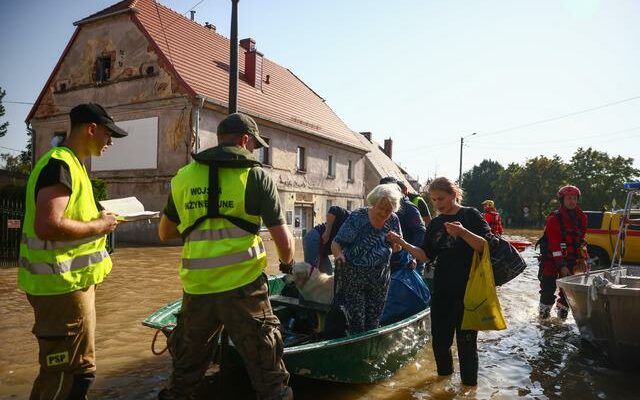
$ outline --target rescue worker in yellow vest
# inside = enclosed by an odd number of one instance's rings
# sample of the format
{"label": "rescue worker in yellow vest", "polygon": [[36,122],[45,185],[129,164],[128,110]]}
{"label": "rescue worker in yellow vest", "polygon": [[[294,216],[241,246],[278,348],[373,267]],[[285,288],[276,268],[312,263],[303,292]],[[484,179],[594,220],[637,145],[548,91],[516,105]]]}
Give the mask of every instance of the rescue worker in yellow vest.
{"label": "rescue worker in yellow vest", "polygon": [[112,143],[112,138],[122,138],[128,134],[117,126],[103,107],[94,103],[76,105],[70,112],[70,133],[62,145],[51,149],[38,160],[31,173],[27,184],[25,213],[18,272],[18,287],[25,292],[35,314],[35,324],[32,331],[38,340],[40,371],[32,387],[31,399],[85,399],[88,389],[95,377],[95,286],[103,281],[113,266],[105,247],[107,234],[117,227],[116,215],[97,209],[91,183],[83,162],[90,156],[101,156]]}
{"label": "rescue worker in yellow vest", "polygon": [[258,128],[253,118],[235,112],[222,120],[217,129],[218,145],[193,155],[194,161],[179,170],[171,182],[171,192],[159,226],[160,240],[183,238],[184,244],[179,274],[184,288],[182,307],[176,326],[169,339],[169,348],[173,358],[173,371],[167,386],[159,394],[159,399],[185,399],[192,395],[210,364],[221,327],[227,331],[232,342],[244,361],[246,369],[259,399],[292,399],[293,395],[288,383],[289,375],[282,360],[283,344],[278,318],[273,313],[268,296],[267,278],[263,271],[267,263],[264,245],[258,231],[263,220],[275,243],[283,269],[293,264],[294,246],[292,236],[282,216],[276,184],[251,154],[254,149],[268,146],[259,134]]}

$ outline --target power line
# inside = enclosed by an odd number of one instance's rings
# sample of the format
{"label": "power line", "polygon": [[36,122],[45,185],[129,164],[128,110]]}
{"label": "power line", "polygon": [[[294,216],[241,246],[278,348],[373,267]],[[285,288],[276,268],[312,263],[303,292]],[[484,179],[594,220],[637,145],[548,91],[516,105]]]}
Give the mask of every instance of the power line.
{"label": "power line", "polygon": [[604,104],[599,106],[594,107],[554,117],[536,121],[499,130],[485,133],[479,132],[478,135],[488,136],[503,133],[536,125],[554,121],[578,115],[613,106],[635,100],[640,99],[640,96],[635,96],[629,98]]}
{"label": "power line", "polygon": [[24,150],[20,150],[7,147],[3,146],[0,146],[0,148],[12,151],[18,152],[22,152]]}

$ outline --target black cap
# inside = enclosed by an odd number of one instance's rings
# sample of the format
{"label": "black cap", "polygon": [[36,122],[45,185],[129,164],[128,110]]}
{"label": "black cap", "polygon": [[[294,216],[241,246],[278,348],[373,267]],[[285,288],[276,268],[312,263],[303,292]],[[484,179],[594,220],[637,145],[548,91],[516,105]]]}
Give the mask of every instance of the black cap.
{"label": "black cap", "polygon": [[96,103],[86,103],[75,106],[70,112],[70,119],[72,124],[83,123],[96,123],[104,126],[111,131],[112,137],[119,138],[126,137],[128,133],[116,125],[113,119],[102,106]]}
{"label": "black cap", "polygon": [[235,134],[239,135],[248,134],[255,137],[259,147],[263,147],[268,148],[269,146],[264,139],[260,136],[257,124],[250,116],[239,113],[234,113],[229,115],[220,122],[217,128],[217,134]]}
{"label": "black cap", "polygon": [[395,183],[401,190],[402,191],[406,190],[407,188],[405,184],[402,180],[389,176],[381,178],[379,184],[388,184]]}

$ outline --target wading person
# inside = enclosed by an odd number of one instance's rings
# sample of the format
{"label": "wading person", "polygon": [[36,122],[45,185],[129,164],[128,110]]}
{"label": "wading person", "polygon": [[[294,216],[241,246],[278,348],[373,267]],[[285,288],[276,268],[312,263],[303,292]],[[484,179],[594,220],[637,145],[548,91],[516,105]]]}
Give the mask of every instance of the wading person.
{"label": "wading person", "polygon": [[[383,184],[375,187],[367,196],[369,206],[354,210],[344,223],[331,245],[337,268],[339,263],[343,262],[341,274],[341,286],[334,300],[337,305],[343,306],[348,310],[350,333],[356,333],[378,327],[387,295],[390,272],[389,264],[393,245],[386,239],[386,234],[391,231],[402,234],[398,218],[394,213],[399,207],[402,195],[396,184]],[[396,245],[396,251],[400,250]]]}
{"label": "wading person", "polygon": [[587,217],[577,204],[581,194],[577,187],[568,185],[561,188],[558,192],[559,208],[551,213],[547,218],[541,246],[541,267],[539,272],[540,286],[540,295],[539,316],[544,319],[548,318],[555,301],[558,318],[566,319],[569,311],[568,304],[563,291],[560,290],[556,300],[556,280],[560,277],[571,275],[577,272],[586,271],[587,267],[586,261],[587,255],[585,236],[587,224]]}
{"label": "wading person", "polygon": [[294,250],[293,239],[282,216],[276,185],[252,154],[253,149],[269,146],[260,136],[255,120],[246,115],[235,113],[222,120],[217,128],[218,145],[193,155],[194,161],[179,170],[171,182],[171,192],[159,226],[160,240],[183,238],[184,244],[179,272],[184,292],[181,312],[169,341],[169,348],[173,358],[173,369],[168,386],[159,393],[159,399],[186,399],[192,394],[203,377],[211,361],[219,329],[223,326],[244,361],[246,369],[259,399],[289,399],[293,396],[288,384],[289,375],[282,360],[283,346],[278,319],[273,313],[268,296],[267,278],[263,271],[267,263],[264,245],[258,232],[262,220],[272,236],[280,258],[286,265],[292,265]]}
{"label": "wading person", "polygon": [[491,232],[496,235],[503,235],[503,229],[501,217],[495,208],[493,200],[486,200],[481,203],[484,209],[484,217],[491,229]]}
{"label": "wading person", "polygon": [[474,251],[483,252],[485,240],[491,235],[490,228],[480,213],[474,208],[460,206],[462,198],[462,190],[448,178],[441,177],[436,179],[429,185],[428,193],[439,214],[428,225],[423,245],[419,248],[411,245],[396,235],[389,233],[389,239],[409,251],[419,260],[424,261],[428,259],[435,260],[435,267],[431,303],[431,322],[432,344],[438,375],[447,376],[453,374],[453,360],[451,350],[455,333],[457,346],[462,384],[473,386],[477,384],[478,361],[477,346],[477,331],[461,329],[464,307],[464,297]]}
{"label": "wading person", "polygon": [[40,369],[31,393],[31,399],[85,399],[89,388],[95,377],[95,286],[103,281],[112,268],[112,262],[105,248],[106,235],[116,229],[117,223],[115,214],[97,210],[92,187],[84,163],[89,156],[101,156],[112,143],[112,138],[125,137],[127,133],[115,125],[111,116],[98,103],[76,105],[70,112],[70,133],[63,145],[51,149],[37,161],[27,183],[25,215],[18,273],[18,287],[26,293],[35,315],[35,324],[32,331],[38,340]]}
{"label": "wading person", "polygon": [[331,206],[327,213],[326,222],[317,225],[306,234],[303,241],[304,261],[314,266],[319,266],[319,271],[329,274],[333,274],[333,268],[329,256],[331,253],[331,243],[342,225],[351,212],[339,206]]}

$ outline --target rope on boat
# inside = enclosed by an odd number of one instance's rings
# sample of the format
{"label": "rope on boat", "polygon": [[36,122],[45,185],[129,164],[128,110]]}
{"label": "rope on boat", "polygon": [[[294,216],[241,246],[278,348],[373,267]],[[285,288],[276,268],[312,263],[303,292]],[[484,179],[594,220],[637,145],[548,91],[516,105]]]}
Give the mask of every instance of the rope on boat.
{"label": "rope on boat", "polygon": [[155,346],[159,333],[161,332],[166,335],[167,334],[171,332],[168,328],[177,326],[173,323],[165,325],[159,329],[157,329],[154,335],[151,345],[151,350],[154,355],[160,355],[164,353],[168,350],[168,343],[163,349],[159,351],[156,350]]}

